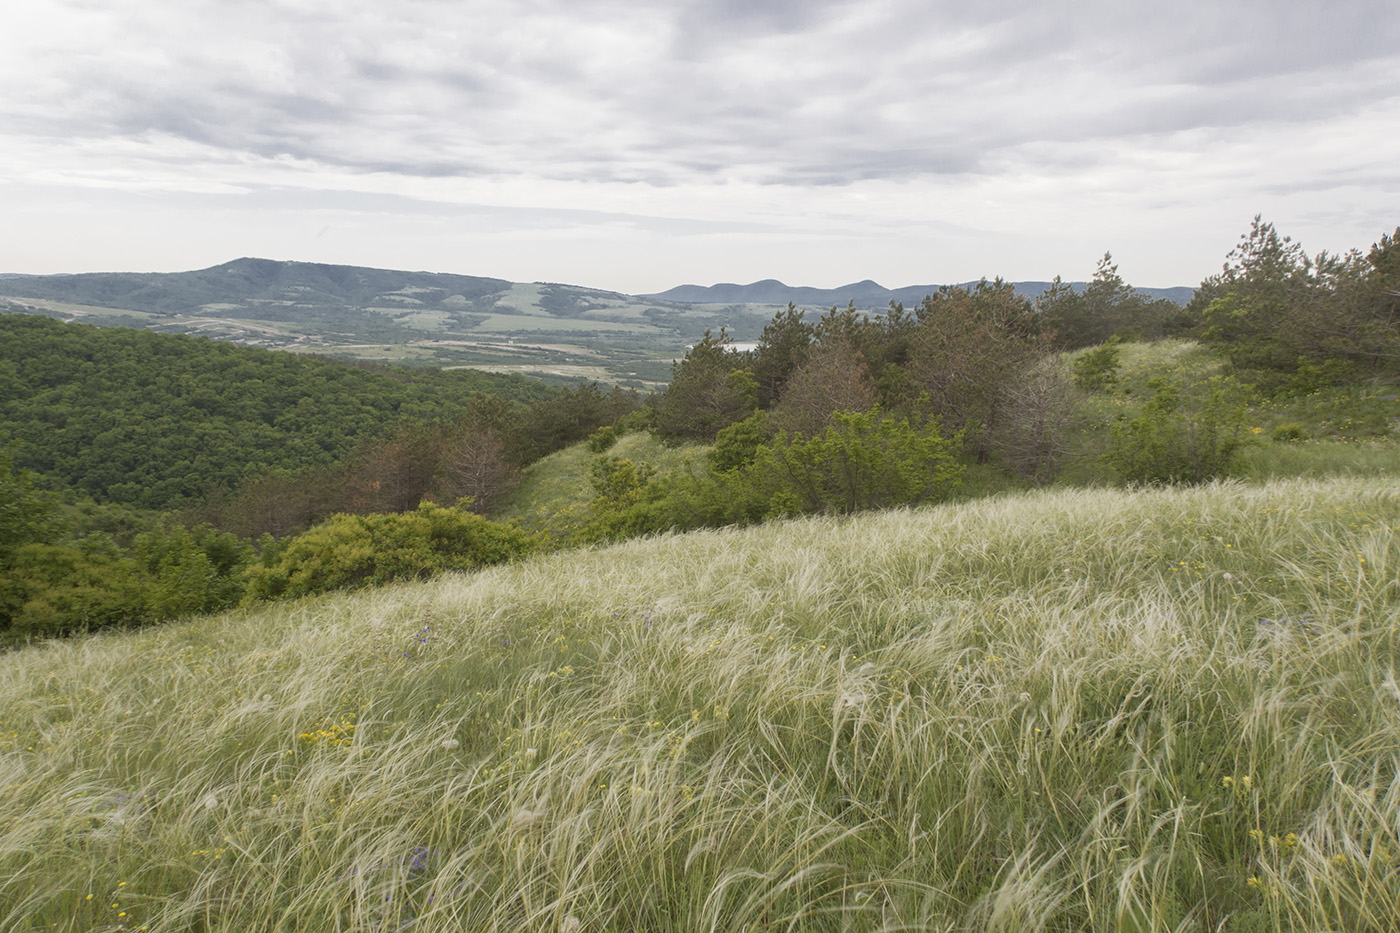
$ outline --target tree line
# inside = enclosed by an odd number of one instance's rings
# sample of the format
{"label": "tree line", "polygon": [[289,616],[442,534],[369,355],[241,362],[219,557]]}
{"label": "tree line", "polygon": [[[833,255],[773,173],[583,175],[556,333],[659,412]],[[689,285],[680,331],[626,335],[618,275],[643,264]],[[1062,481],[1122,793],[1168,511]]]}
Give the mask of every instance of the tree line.
{"label": "tree line", "polygon": [[999,279],[969,287],[945,287],[910,312],[897,303],[877,316],[835,307],[813,322],[791,305],[768,324],[754,350],[734,353],[723,335],[707,334],[675,368],[669,388],[654,404],[654,429],[664,439],[714,441],[721,429],[762,412],[768,434],[819,431],[835,411],[879,408],[936,418],[945,429],[962,431],[980,460],[998,457],[1021,471],[1042,472],[1053,453],[1045,436],[1074,374],[1052,372],[1055,353],[1126,341],[1149,341],[1167,337],[1194,338],[1220,350],[1239,380],[1271,388],[1363,379],[1394,380],[1400,373],[1400,228],[1367,250],[1309,258],[1300,246],[1257,217],[1219,273],[1205,279],[1187,306],[1145,297],[1123,281],[1108,253],[1085,289],[1077,293],[1058,279],[1035,301],[1017,295],[1010,284]]}
{"label": "tree line", "polygon": [[[1216,349],[1228,362],[1227,373],[1192,386],[1152,379],[1135,409],[1098,430],[1097,459],[1112,478],[1135,483],[1199,482],[1230,471],[1240,448],[1247,400],[1259,392],[1289,394],[1360,380],[1395,382],[1400,372],[1400,232],[1382,237],[1369,251],[1312,257],[1258,217],[1217,275],[1206,278],[1188,306],[1147,298],[1125,282],[1107,253],[1086,288],[1075,292],[1058,278],[1033,302],[1001,279],[931,293],[911,312],[898,303],[877,315],[836,307],[812,321],[792,304],[773,318],[753,350],[736,351],[723,333],[707,333],[675,367],[668,389],[648,404],[649,426],[664,441],[711,443],[708,473],[655,480],[644,470],[613,457],[595,464],[593,519],[575,532],[580,540],[755,520],[798,512],[839,512],[931,501],[951,494],[958,482],[957,462],[989,466],[1037,484],[1054,481],[1085,429],[1081,416],[1085,394],[1114,390],[1121,342],[1190,337]],[[1063,351],[1080,351],[1069,365]]]}

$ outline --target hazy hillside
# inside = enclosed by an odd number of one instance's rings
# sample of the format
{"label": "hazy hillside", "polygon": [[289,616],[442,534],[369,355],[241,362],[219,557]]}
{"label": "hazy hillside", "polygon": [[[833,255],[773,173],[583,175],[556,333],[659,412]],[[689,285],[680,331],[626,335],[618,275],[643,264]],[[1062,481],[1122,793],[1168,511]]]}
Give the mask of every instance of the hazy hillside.
{"label": "hazy hillside", "polygon": [[1306,930],[1391,931],[1400,912],[1400,687],[1400,495],[1389,478],[1146,491],[1060,490],[959,505],[636,540],[616,547],[556,554],[475,574],[22,650],[0,658],[0,926],[13,930],[688,930]]}
{"label": "hazy hillside", "polygon": [[472,307],[472,301],[504,292],[512,283],[498,279],[420,272],[402,272],[356,267],[244,258],[202,270],[173,273],[103,273],[8,278],[5,292],[18,297],[57,299],[87,305],[171,314],[198,314],[212,309],[234,317],[252,307],[293,309],[302,315],[318,308],[368,307],[378,305],[409,307]]}
{"label": "hazy hillside", "polygon": [[589,379],[643,389],[664,383],[672,364],[705,330],[726,327],[738,339],[756,339],[774,309],[732,302],[693,304],[552,283],[514,283],[494,278],[244,258],[203,270],[175,273],[117,273],[6,277],[0,285],[0,310],[34,313],[100,325],[132,326],[212,337],[248,345],[413,365],[464,366],[525,374],[563,384]]}
{"label": "hazy hillside", "polygon": [[[888,289],[868,279],[831,289],[790,286],[776,280],[768,279],[744,285],[721,283],[710,286],[681,285],[650,297],[681,302],[749,302],[784,305],[791,301],[800,306],[845,306],[852,301],[858,309],[884,310],[892,301],[901,302],[911,308],[917,306],[925,296],[939,292],[940,285],[925,285]],[[1138,288],[1134,290],[1152,299],[1166,299],[1185,306],[1196,289],[1182,286],[1166,288]],[[1025,281],[1012,283],[1017,294],[1034,300],[1053,284],[1047,281]],[[1082,293],[1088,282],[1068,283],[1074,291]],[[960,287],[973,287],[976,281],[960,283]]]}
{"label": "hazy hillside", "polygon": [[[858,308],[884,310],[892,299],[912,308],[939,287],[935,285],[888,289],[868,280],[834,289],[791,287],[772,279],[747,285],[681,286],[657,295],[635,296],[578,286],[549,283],[516,283],[486,277],[245,258],[202,270],[174,273],[104,273],[34,276],[8,274],[0,278],[0,310],[35,313],[93,324],[142,327],[162,332],[195,334],[249,345],[411,365],[462,366],[525,374],[561,385],[585,379],[641,389],[664,386],[672,364],[708,329],[726,328],[736,341],[754,341],[775,312],[791,302],[817,314],[853,300]],[[1186,303],[1192,288],[1138,289],[1146,296]],[[1049,282],[1016,282],[1017,294],[1039,296]]]}

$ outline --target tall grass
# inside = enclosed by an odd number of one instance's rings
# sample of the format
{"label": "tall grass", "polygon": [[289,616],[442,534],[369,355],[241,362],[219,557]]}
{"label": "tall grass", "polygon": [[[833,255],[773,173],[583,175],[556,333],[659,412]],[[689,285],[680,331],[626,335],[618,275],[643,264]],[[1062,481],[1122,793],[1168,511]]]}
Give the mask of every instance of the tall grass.
{"label": "tall grass", "polygon": [[1286,477],[1317,477],[1337,475],[1370,476],[1400,475],[1400,440],[1373,438],[1361,440],[1344,440],[1275,441],[1243,446],[1240,451],[1239,475],[1252,481],[1263,481]]}
{"label": "tall grass", "polygon": [[0,659],[0,928],[18,930],[870,930],[1393,930],[1400,911],[1400,490],[1387,480],[1359,478],[1140,492],[1064,489],[926,509],[644,539],[461,576],[20,651]]}

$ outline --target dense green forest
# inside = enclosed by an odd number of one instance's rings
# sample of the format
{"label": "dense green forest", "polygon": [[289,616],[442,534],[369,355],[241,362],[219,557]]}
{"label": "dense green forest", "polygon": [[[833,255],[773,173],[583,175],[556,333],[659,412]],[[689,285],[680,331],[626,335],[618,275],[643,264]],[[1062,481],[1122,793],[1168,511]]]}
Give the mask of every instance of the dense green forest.
{"label": "dense green forest", "polygon": [[204,498],[215,485],[233,489],[247,479],[275,470],[297,470],[334,463],[364,441],[391,435],[401,421],[426,422],[457,418],[480,392],[522,403],[541,400],[553,391],[530,379],[465,370],[406,370],[374,365],[358,365],[134,329],[65,324],[37,316],[0,314],[0,438],[7,435],[17,464],[103,501],[166,510]]}
{"label": "dense green forest", "polygon": [[[362,367],[133,330],[90,328],[19,315],[0,315],[0,412],[7,450],[0,462],[0,626],[10,639],[146,621],[263,598],[371,583],[502,560],[535,550],[679,529],[753,523],[803,513],[843,513],[937,501],[953,495],[1051,483],[1194,483],[1232,474],[1265,427],[1245,421],[1248,412],[1317,412],[1332,434],[1390,438],[1400,420],[1400,229],[1363,251],[1313,257],[1258,218],[1218,274],[1207,278],[1186,307],[1146,297],[1123,281],[1108,254],[1082,293],[1055,285],[1033,303],[1001,280],[941,289],[910,309],[896,303],[879,315],[838,307],[812,321],[793,305],[770,320],[754,350],[737,352],[726,333],[706,333],[675,366],[667,390],[648,399],[586,383],[565,391],[486,374]],[[587,506],[523,531],[494,523],[529,464],[586,438],[593,458],[578,483],[593,490]],[[619,435],[641,429],[669,445],[704,444],[703,466],[657,475],[654,466],[609,452]],[[1128,348],[1160,340],[1197,341],[1216,362],[1195,370],[1166,365],[1130,379],[1121,359]],[[1311,427],[1274,418],[1267,439],[1308,438]]]}
{"label": "dense green forest", "polygon": [[[484,511],[526,464],[617,420],[638,405],[634,395],[589,384],[563,390],[517,376],[352,364],[139,330],[66,324],[35,316],[0,314],[0,629],[31,635],[150,621],[237,603],[245,586],[244,569],[268,544],[338,513],[390,513],[414,509],[425,497]],[[449,566],[464,566],[460,553]]]}

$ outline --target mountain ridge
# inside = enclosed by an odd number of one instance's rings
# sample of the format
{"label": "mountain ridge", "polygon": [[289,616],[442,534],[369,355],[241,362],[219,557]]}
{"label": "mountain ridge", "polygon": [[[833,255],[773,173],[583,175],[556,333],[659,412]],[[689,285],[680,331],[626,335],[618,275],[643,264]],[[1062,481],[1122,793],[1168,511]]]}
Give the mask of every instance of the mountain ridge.
{"label": "mountain ridge", "polygon": [[[600,298],[637,298],[684,304],[847,305],[850,301],[863,310],[884,310],[892,300],[912,307],[942,286],[932,284],[887,288],[869,278],[833,288],[789,285],[771,277],[746,284],[724,282],[706,286],[684,284],[659,292],[630,295],[612,290],[548,282],[516,283],[496,277],[245,257],[202,269],[169,273],[112,272],[35,275],[0,272],[7,296],[58,299],[94,306],[161,313],[193,313],[210,304],[232,301],[292,302],[303,307],[330,304],[368,305],[377,299],[398,307],[491,308],[489,298],[521,285],[575,291]],[[1135,289],[1141,294],[1185,304],[1195,290],[1190,286]],[[1033,299],[1050,286],[1050,281],[1012,281],[1018,295]],[[1070,287],[1081,292],[1087,283],[1071,282]],[[957,283],[958,287],[972,287],[978,280]]]}
{"label": "mountain ridge", "polygon": [[[823,289],[805,286],[789,286],[776,279],[764,279],[746,285],[723,283],[707,286],[688,284],[677,286],[662,292],[641,296],[685,303],[714,303],[718,302],[784,304],[790,301],[800,304],[842,305],[854,300],[858,309],[884,309],[890,301],[901,302],[907,306],[917,305],[925,296],[938,293],[940,285],[918,285],[889,289],[869,279],[829,289]],[[1176,286],[1164,288],[1135,288],[1137,292],[1153,299],[1164,299],[1185,305],[1194,292],[1194,287]],[[1051,286],[1050,281],[1021,281],[1011,283],[1019,296],[1034,299]],[[1088,283],[1079,281],[1066,283],[1077,292],[1082,292]],[[957,287],[973,287],[978,280],[957,283]]]}

